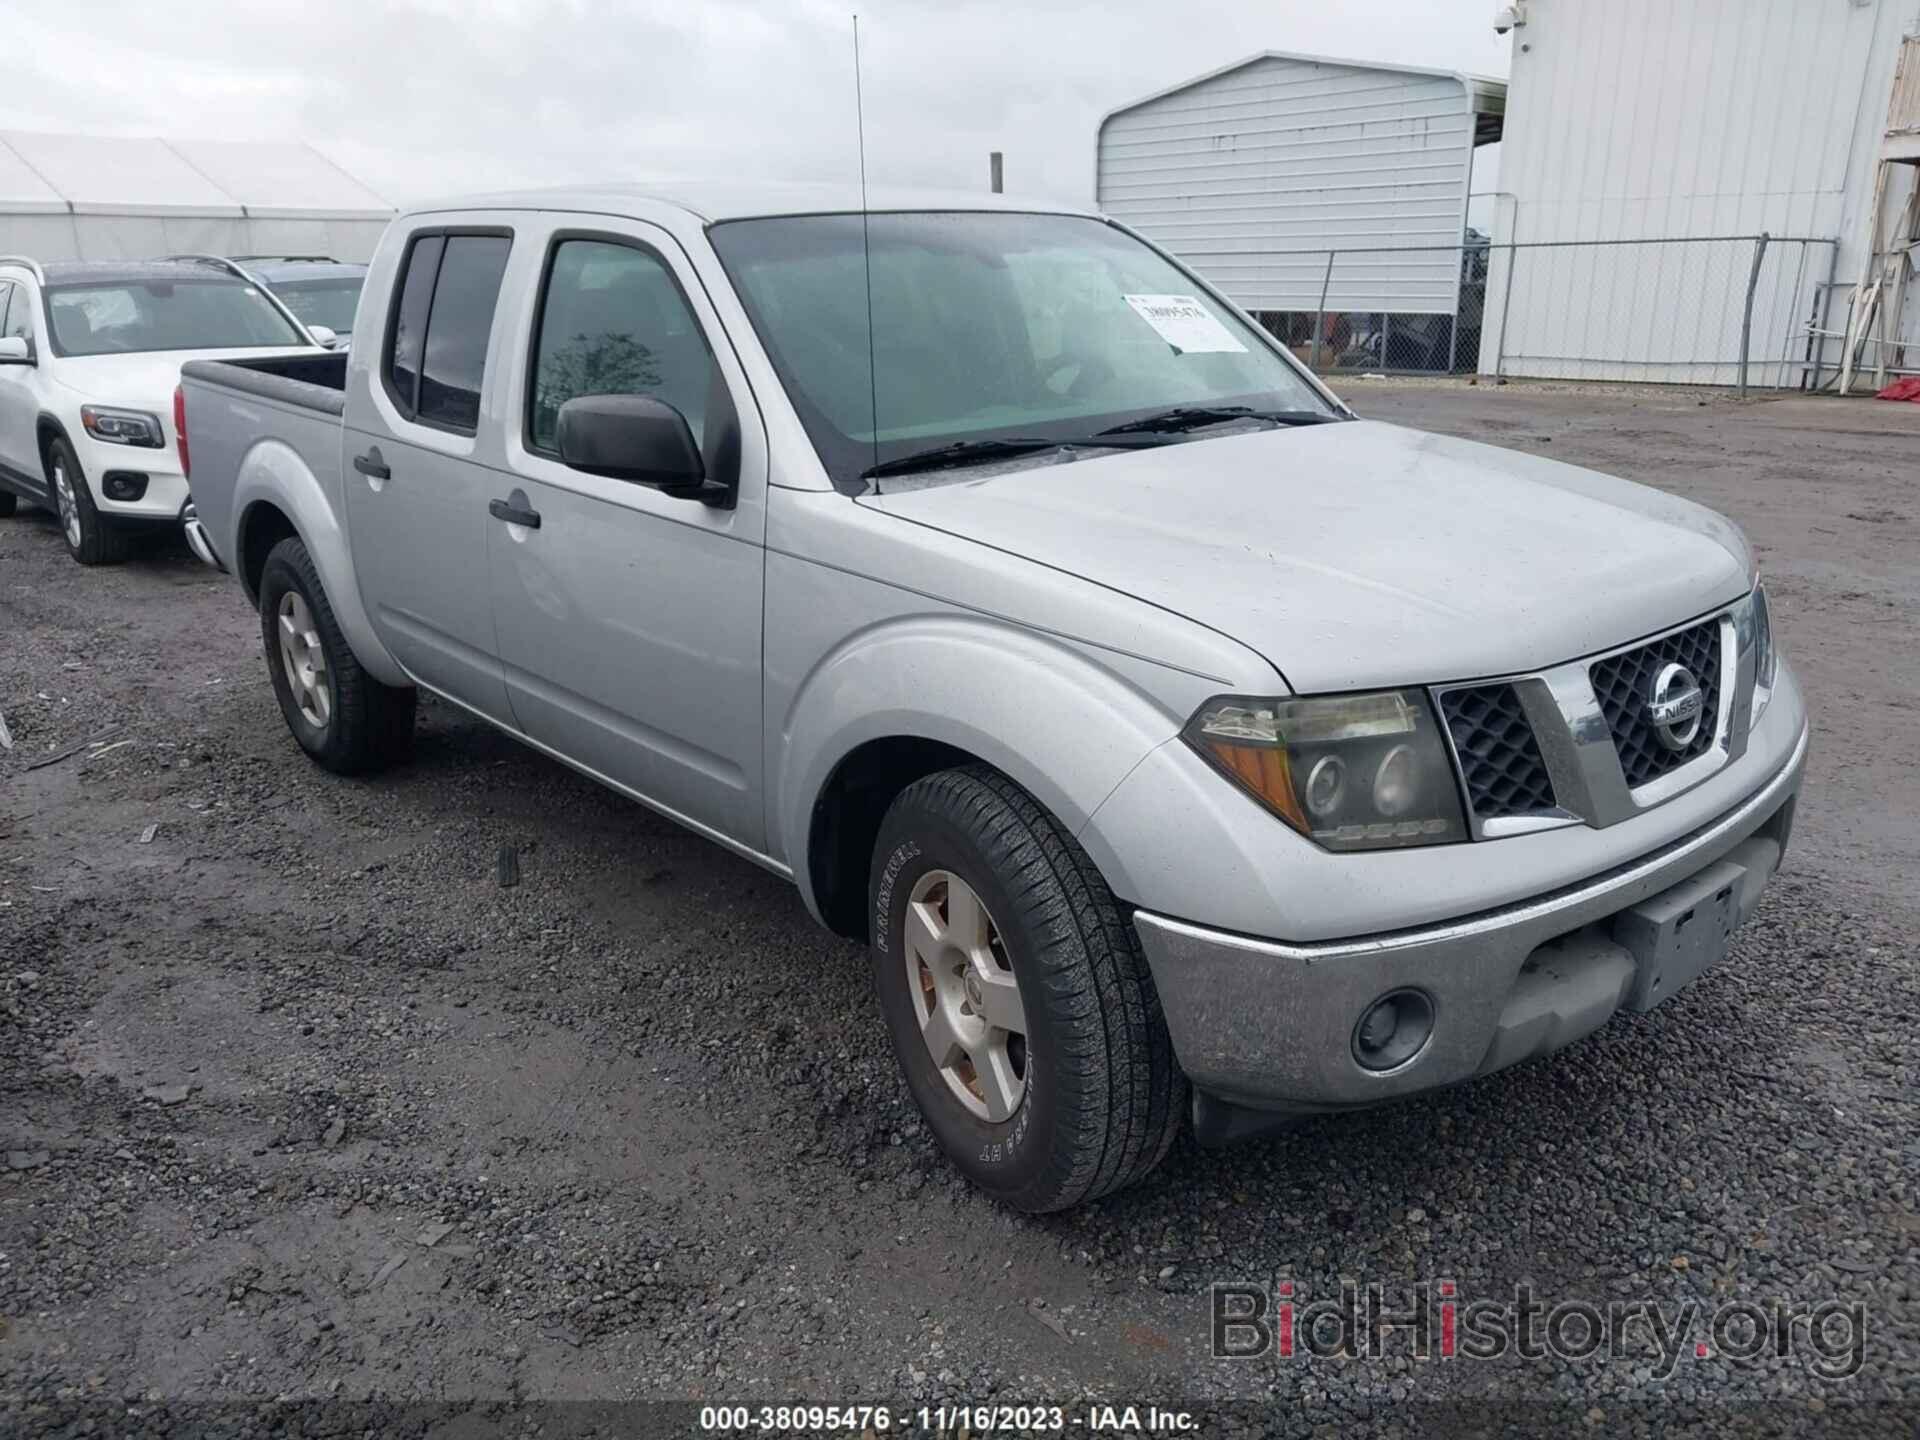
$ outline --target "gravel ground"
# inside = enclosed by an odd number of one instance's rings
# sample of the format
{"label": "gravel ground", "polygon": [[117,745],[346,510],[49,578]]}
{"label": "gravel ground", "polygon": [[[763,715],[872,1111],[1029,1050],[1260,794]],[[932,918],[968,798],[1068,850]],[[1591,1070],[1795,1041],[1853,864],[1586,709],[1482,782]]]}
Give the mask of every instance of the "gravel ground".
{"label": "gravel ground", "polygon": [[[1032,1220],[976,1196],[942,1162],[898,1081],[859,951],[816,930],[784,884],[438,704],[424,705],[417,763],[377,782],[341,781],[306,763],[282,728],[242,595],[169,542],[114,570],[81,571],[38,511],[0,523],[0,706],[15,740],[0,773],[0,1433],[530,1433],[659,1433],[696,1424],[692,1410],[597,1409],[582,1402],[1050,1402],[1083,1423],[1093,1402],[1199,1406],[1206,1434],[1579,1428],[1597,1433],[1913,1433],[1920,1418],[1920,961],[1912,937],[1920,842],[1920,767],[1914,767],[1920,544],[1913,488],[1920,408],[1551,386],[1490,389],[1357,383],[1345,389],[1363,412],[1600,466],[1715,503],[1753,534],[1820,729],[1789,865],[1724,965],[1652,1016],[1617,1021],[1565,1054],[1447,1093],[1212,1154],[1183,1141],[1150,1184],[1074,1214]],[[1379,1355],[1210,1360],[1210,1283],[1291,1284],[1300,1303],[1337,1296],[1343,1279],[1380,1285],[1396,1309],[1425,1281],[1472,1300],[1643,1302],[1701,1314],[1669,1374],[1642,1331],[1618,1358],[1416,1359],[1403,1331]],[[1704,1316],[1736,1299],[1767,1307],[1860,1306],[1858,1354],[1731,1356]],[[500,848],[517,849],[521,882],[498,884]]]}

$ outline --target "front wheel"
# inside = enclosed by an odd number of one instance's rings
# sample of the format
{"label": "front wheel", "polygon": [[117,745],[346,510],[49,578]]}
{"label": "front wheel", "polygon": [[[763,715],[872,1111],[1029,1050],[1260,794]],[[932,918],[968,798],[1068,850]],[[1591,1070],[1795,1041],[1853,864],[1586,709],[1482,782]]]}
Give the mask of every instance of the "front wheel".
{"label": "front wheel", "polygon": [[63,536],[71,557],[83,566],[115,565],[124,561],[130,552],[129,534],[105,520],[94,502],[86,477],[66,440],[56,439],[49,448],[47,466],[49,484]]}
{"label": "front wheel", "polygon": [[1024,790],[988,767],[966,767],[929,776],[904,789],[884,817],[875,851],[870,891],[875,979],[893,1044],[910,1090],[946,1154],[981,1188],[1019,1209],[1039,1213],[1067,1208],[1139,1181],[1163,1159],[1183,1119],[1187,1096],[1152,980],[1132,926],[1084,850]]}
{"label": "front wheel", "polygon": [[298,537],[279,541],[266,558],[259,589],[263,642],[274,690],[290,731],[310,757],[326,769],[345,775],[380,770],[411,754],[417,692],[383,685],[360,666],[341,632],[309,552]]}

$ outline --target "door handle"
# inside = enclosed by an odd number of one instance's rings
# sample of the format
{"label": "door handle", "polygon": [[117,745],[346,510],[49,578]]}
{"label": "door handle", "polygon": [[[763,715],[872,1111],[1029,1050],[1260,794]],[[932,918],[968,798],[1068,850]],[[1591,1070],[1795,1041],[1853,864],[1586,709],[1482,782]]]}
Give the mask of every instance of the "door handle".
{"label": "door handle", "polygon": [[489,502],[489,512],[492,517],[503,522],[531,529],[541,528],[541,518],[539,513],[524,505],[501,499],[494,499]]}
{"label": "door handle", "polygon": [[353,467],[363,476],[384,481],[391,478],[390,468],[385,464],[379,448],[375,445],[366,454],[353,457]]}

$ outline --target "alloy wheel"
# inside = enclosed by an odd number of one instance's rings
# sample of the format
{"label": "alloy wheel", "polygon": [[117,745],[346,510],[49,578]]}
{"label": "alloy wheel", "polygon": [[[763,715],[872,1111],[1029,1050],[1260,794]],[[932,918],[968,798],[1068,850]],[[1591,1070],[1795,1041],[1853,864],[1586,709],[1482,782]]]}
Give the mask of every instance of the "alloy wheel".
{"label": "alloy wheel", "polygon": [[282,596],[277,613],[280,655],[292,696],[303,718],[318,729],[326,728],[332,711],[331,678],[327,668],[325,652],[308,604],[297,591],[289,590]]}
{"label": "alloy wheel", "polygon": [[77,550],[83,543],[82,523],[78,504],[66,466],[60,459],[56,458],[52,465],[52,479],[58,513],[67,542]]}
{"label": "alloy wheel", "polygon": [[1000,932],[977,893],[962,878],[946,870],[932,870],[920,877],[912,889],[906,914],[904,951],[909,993],[924,1041],[937,1070],[956,1097],[975,1116],[993,1122],[1004,1122],[1016,1112],[1026,1091],[1028,1062],[1027,1026],[1018,986]]}

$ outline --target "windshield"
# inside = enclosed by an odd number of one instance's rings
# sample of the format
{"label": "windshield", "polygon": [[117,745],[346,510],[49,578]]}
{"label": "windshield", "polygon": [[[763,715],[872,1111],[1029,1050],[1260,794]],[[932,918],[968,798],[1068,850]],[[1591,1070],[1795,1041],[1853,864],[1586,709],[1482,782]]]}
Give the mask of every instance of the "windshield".
{"label": "windshield", "polygon": [[870,214],[872,344],[869,364],[867,269],[860,214],[787,217],[716,223],[711,238],[835,485],[857,492],[866,488],[862,473],[937,446],[998,439],[1069,441],[1179,405],[1333,414],[1316,389],[1258,333],[1207,294],[1192,277],[1122,230],[1087,217],[986,212]]}
{"label": "windshield", "polygon": [[210,278],[206,280],[130,281],[54,287],[46,292],[56,352],[67,357],[139,352],[300,345],[307,343],[256,287],[235,281]]}
{"label": "windshield", "polygon": [[273,290],[286,305],[306,325],[324,325],[342,336],[351,334],[364,277],[349,276],[338,278],[280,282],[273,285]]}

